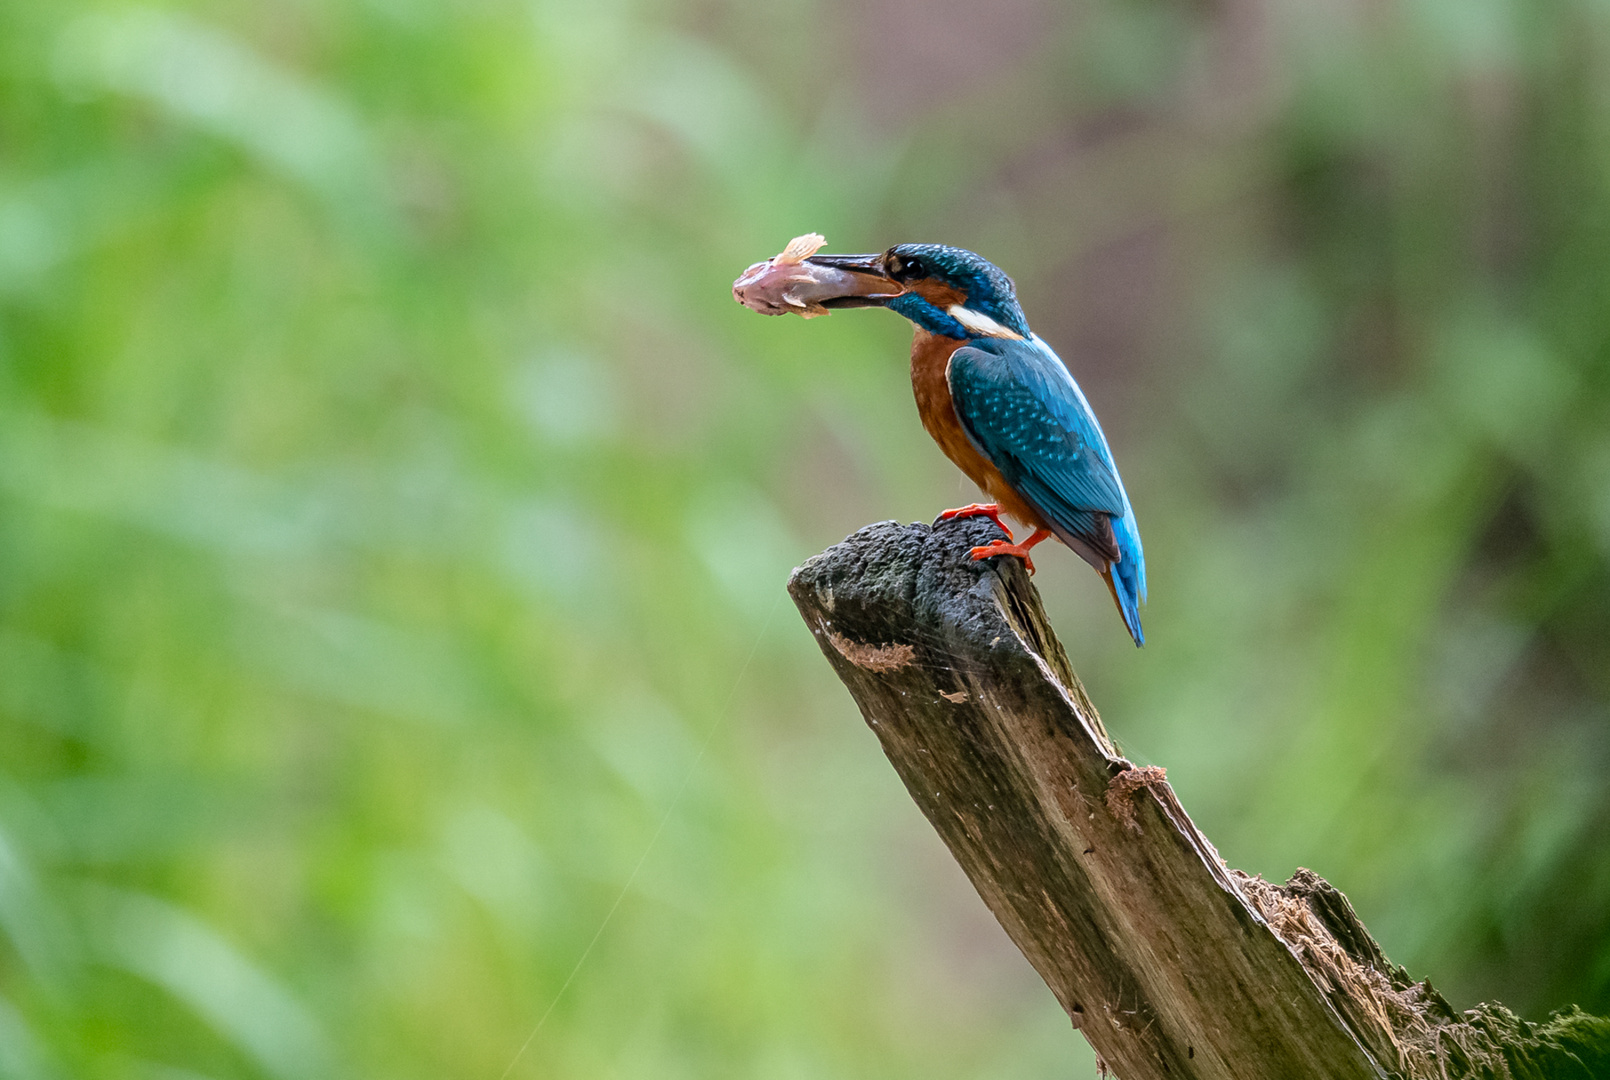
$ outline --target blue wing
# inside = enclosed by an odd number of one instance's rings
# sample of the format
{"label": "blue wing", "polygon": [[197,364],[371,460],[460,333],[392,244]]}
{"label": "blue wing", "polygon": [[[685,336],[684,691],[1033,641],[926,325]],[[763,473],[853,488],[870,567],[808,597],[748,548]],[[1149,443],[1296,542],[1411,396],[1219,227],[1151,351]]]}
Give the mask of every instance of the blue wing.
{"label": "blue wing", "polygon": [[956,351],[950,359],[948,378],[954,406],[967,434],[1011,486],[1036,507],[1058,533],[1071,533],[1107,562],[1120,559],[1109,521],[1125,514],[1127,503],[1098,424],[1059,360],[1030,341],[991,338],[980,340]]}
{"label": "blue wing", "polygon": [[1137,602],[1145,597],[1144,561],[1136,522],[1101,428],[1084,397],[1062,362],[1038,339],[983,338],[971,342],[951,355],[947,376],[956,413],[973,444],[1000,470],[1005,481],[1043,515],[1055,534],[1104,573],[1131,634],[1141,642]]}

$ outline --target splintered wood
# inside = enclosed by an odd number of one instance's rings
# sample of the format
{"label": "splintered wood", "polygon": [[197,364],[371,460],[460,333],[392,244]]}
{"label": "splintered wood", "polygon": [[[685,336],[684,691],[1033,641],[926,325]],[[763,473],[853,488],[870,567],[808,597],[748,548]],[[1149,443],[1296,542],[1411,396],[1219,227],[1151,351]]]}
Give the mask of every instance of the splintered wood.
{"label": "splintered wood", "polygon": [[[1159,767],[1136,767],[1113,750],[1048,623],[1029,577],[1017,559],[982,565],[969,554],[997,534],[987,519],[960,519],[929,526],[871,525],[797,569],[788,587],[808,626],[833,631],[816,636],[825,656],[854,698],[905,787],[1008,933],[1113,1074],[1126,1080],[1380,1080],[1386,1075],[1295,951],[1248,904],[1242,888],[1180,806]],[[895,664],[888,642],[907,645]]]}

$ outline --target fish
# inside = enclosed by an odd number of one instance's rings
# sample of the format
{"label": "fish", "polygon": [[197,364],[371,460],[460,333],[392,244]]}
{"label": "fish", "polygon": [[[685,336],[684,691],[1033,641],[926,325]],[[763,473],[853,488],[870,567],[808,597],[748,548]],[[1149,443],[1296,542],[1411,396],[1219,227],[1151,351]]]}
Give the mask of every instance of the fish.
{"label": "fish", "polygon": [[733,284],[733,298],[745,307],[764,315],[796,314],[806,319],[829,314],[832,309],[872,306],[899,294],[888,292],[890,282],[873,275],[805,262],[826,244],[826,238],[820,233],[808,233],[792,239],[778,255],[750,266]]}

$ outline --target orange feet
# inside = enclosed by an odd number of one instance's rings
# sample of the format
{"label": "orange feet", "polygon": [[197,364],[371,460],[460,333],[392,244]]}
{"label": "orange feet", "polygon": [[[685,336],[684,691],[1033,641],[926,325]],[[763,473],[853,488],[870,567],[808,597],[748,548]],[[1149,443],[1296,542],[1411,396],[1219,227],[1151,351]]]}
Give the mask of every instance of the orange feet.
{"label": "orange feet", "polygon": [[988,545],[971,548],[970,554],[973,559],[978,560],[1004,555],[1022,558],[1029,572],[1033,573],[1035,568],[1029,553],[1030,549],[1051,536],[1050,530],[1038,528],[1027,540],[1020,544],[1013,544],[1001,541],[993,541]]}
{"label": "orange feet", "polygon": [[1013,538],[1012,530],[1003,523],[1000,518],[1001,510],[998,504],[981,504],[975,503],[961,508],[944,510],[939,516],[939,520],[950,520],[982,516],[990,518],[1006,535],[1009,541]]}

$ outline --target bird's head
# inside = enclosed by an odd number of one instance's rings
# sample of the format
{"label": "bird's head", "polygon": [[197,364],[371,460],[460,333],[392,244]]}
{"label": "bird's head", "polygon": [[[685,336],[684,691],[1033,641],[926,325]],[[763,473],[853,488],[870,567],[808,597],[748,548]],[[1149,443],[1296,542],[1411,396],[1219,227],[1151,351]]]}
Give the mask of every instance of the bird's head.
{"label": "bird's head", "polygon": [[1030,332],[1010,278],[997,267],[972,251],[940,244],[901,244],[874,255],[813,255],[804,259],[804,266],[820,268],[828,276],[849,283],[844,295],[821,297],[818,302],[825,308],[881,306],[894,310],[930,332],[960,338],[994,336],[1023,338]]}

